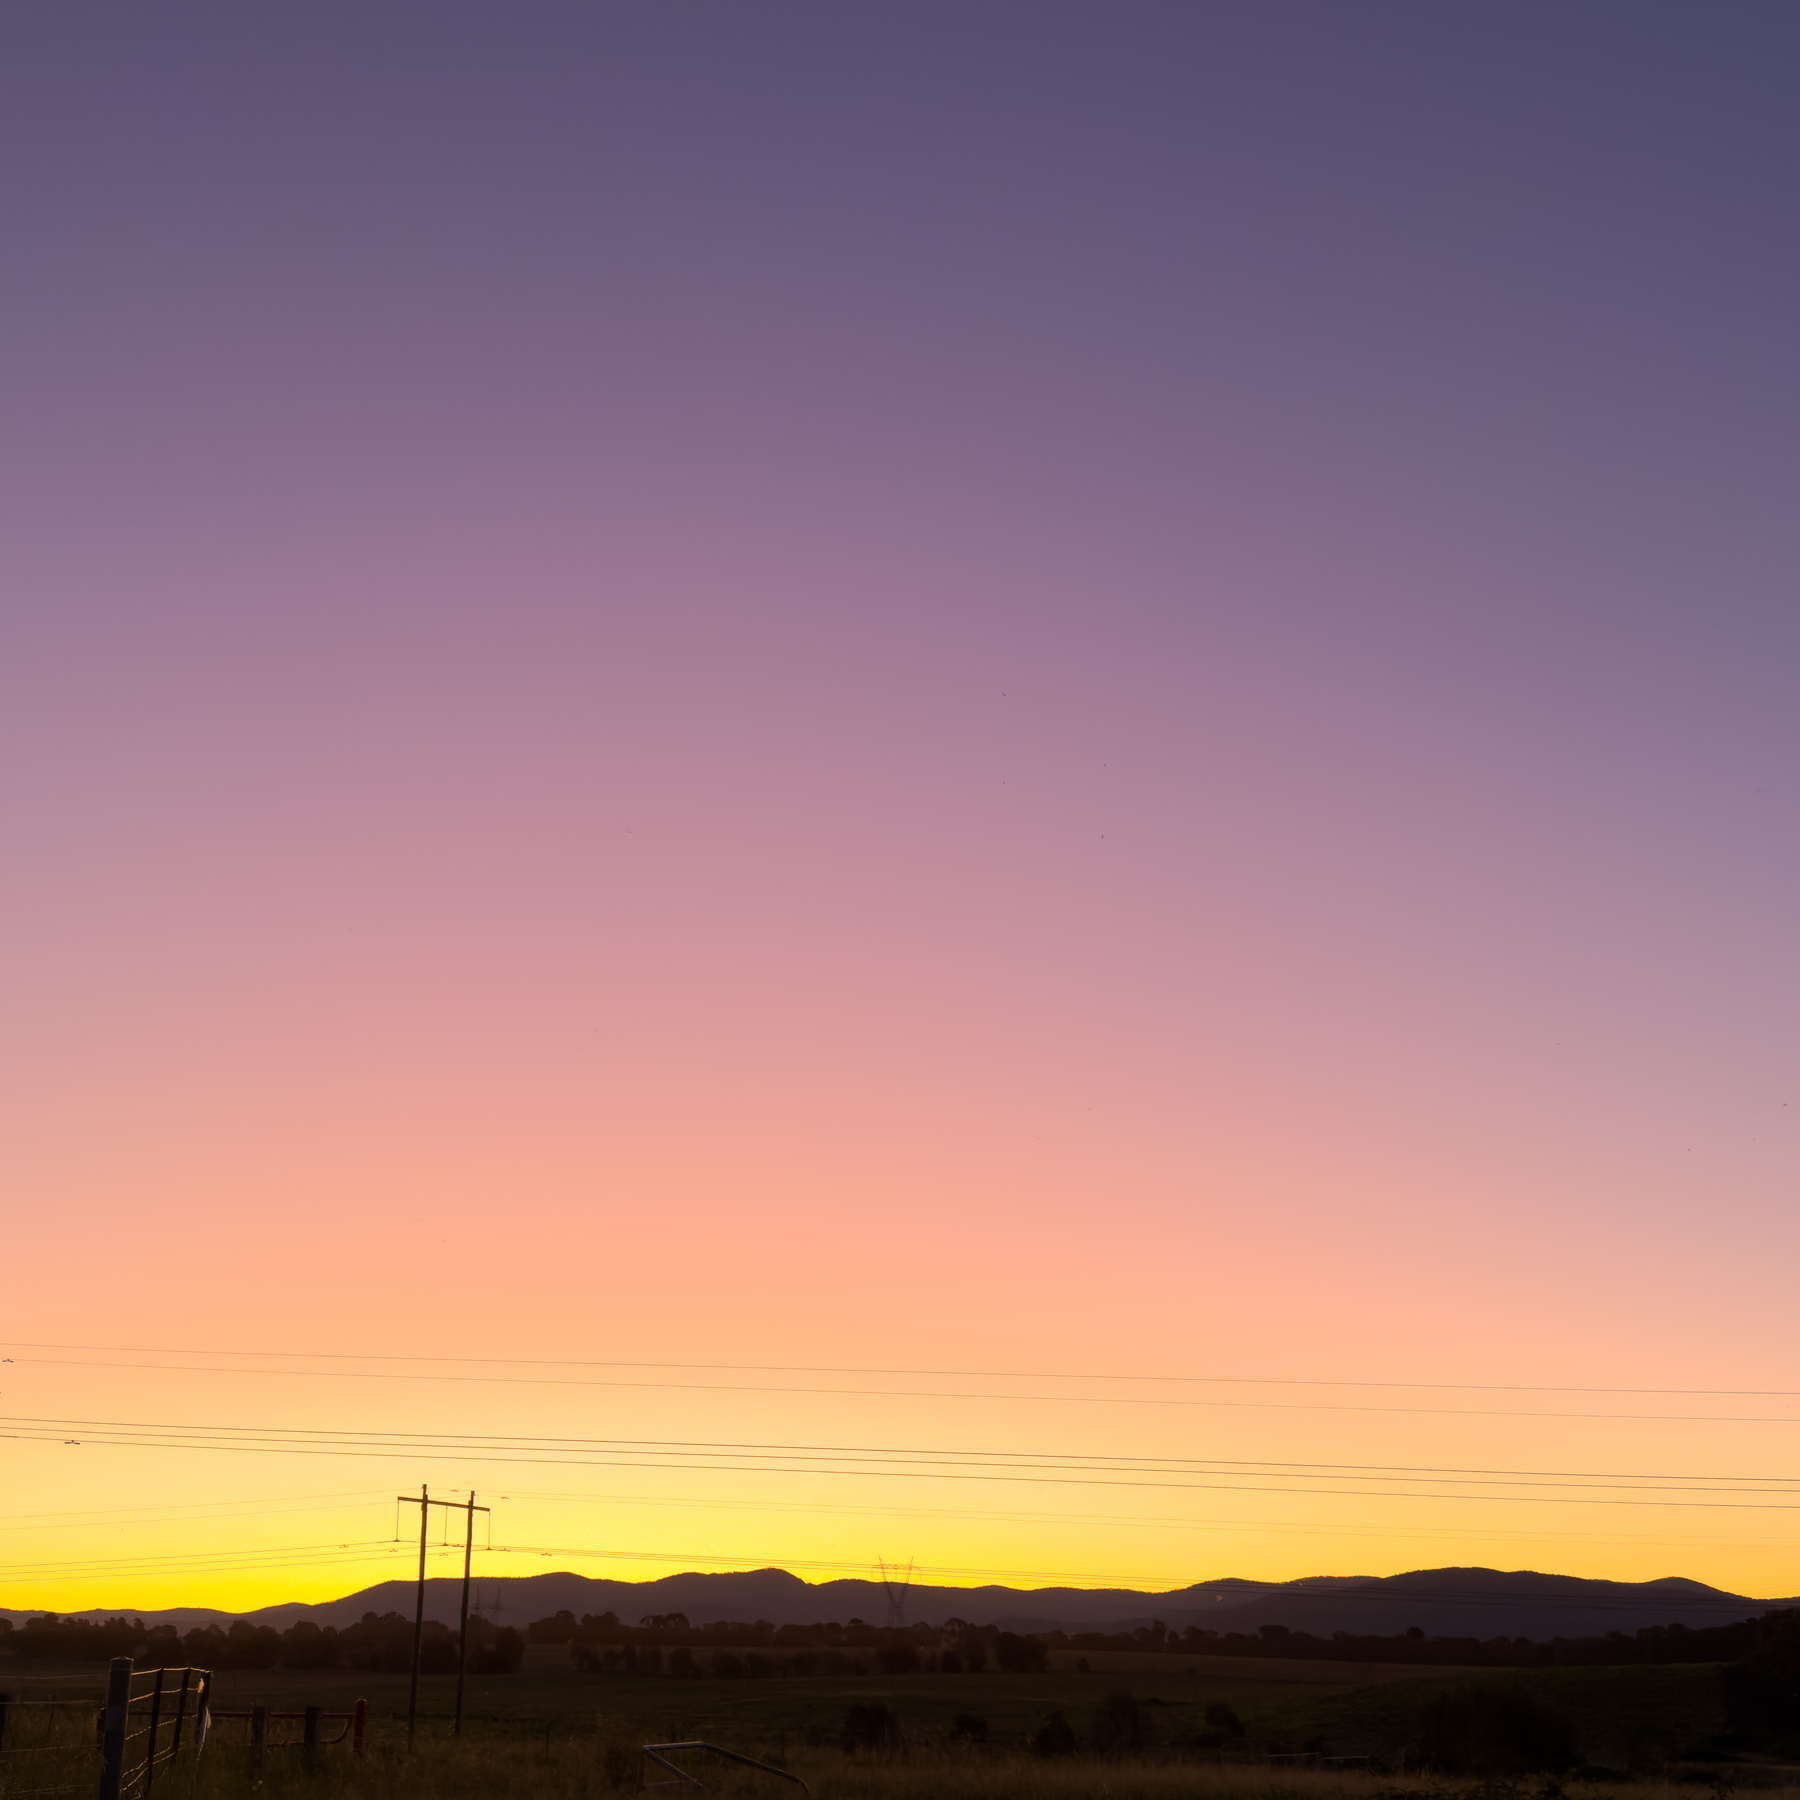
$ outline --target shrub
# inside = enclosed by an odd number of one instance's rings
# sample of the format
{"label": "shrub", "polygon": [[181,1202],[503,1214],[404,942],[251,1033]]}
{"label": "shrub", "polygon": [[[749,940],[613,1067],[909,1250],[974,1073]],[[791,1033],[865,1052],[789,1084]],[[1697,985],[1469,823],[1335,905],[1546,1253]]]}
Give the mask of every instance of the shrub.
{"label": "shrub", "polygon": [[1094,1747],[1100,1754],[1119,1756],[1135,1751],[1141,1741],[1141,1719],[1138,1704],[1129,1691],[1119,1690],[1110,1694],[1101,1702],[1094,1715],[1092,1734]]}
{"label": "shrub", "polygon": [[1076,1747],[1076,1736],[1059,1711],[1053,1711],[1031,1740],[1031,1747],[1034,1753],[1042,1757],[1072,1755]]}
{"label": "shrub", "polygon": [[1421,1756],[1426,1765],[1449,1774],[1516,1775],[1536,1772],[1563,1773],[1579,1761],[1574,1725],[1562,1712],[1521,1687],[1490,1684],[1478,1684],[1446,1691],[1433,1699],[1424,1710],[1420,1743]]}
{"label": "shrub", "polygon": [[881,1673],[889,1676],[918,1672],[920,1665],[919,1652],[911,1645],[902,1643],[884,1646],[877,1653],[877,1664]]}
{"label": "shrub", "polygon": [[1732,1730],[1755,1742],[1789,1743],[1800,1736],[1800,1647],[1780,1645],[1758,1656],[1730,1666],[1723,1673],[1726,1717]]}

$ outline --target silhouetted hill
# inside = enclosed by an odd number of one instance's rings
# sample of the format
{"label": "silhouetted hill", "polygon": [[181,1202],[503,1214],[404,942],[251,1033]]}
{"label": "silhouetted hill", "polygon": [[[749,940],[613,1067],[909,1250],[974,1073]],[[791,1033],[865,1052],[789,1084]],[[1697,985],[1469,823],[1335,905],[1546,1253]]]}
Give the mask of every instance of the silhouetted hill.
{"label": "silhouetted hill", "polygon": [[[1012,1630],[1123,1630],[1160,1620],[1169,1627],[1254,1632],[1266,1623],[1324,1636],[1339,1631],[1380,1637],[1418,1628],[1428,1636],[1553,1638],[1595,1636],[1653,1625],[1719,1626],[1800,1601],[1746,1598],[1678,1577],[1631,1584],[1521,1571],[1453,1567],[1385,1577],[1313,1577],[1280,1584],[1226,1578],[1164,1593],[1104,1589],[912,1586],[906,1597],[906,1621],[940,1623],[949,1618]],[[639,1583],[589,1578],[565,1571],[476,1581],[476,1606],[497,1623],[521,1625],[564,1609],[578,1616],[611,1611],[630,1624],[649,1614],[683,1613],[696,1624],[726,1619],[787,1624],[887,1620],[886,1593],[877,1581],[843,1580],[812,1584],[778,1568],[744,1572],[679,1574]],[[286,1603],[243,1615],[258,1623],[284,1627],[299,1619],[343,1627],[370,1611],[412,1613],[415,1584],[392,1580],[325,1604]],[[427,1581],[427,1617],[454,1626],[461,1584],[452,1578]],[[208,1608],[141,1612],[147,1624],[170,1622],[182,1630],[234,1617]],[[76,1616],[140,1615],[137,1608],[111,1607]]]}

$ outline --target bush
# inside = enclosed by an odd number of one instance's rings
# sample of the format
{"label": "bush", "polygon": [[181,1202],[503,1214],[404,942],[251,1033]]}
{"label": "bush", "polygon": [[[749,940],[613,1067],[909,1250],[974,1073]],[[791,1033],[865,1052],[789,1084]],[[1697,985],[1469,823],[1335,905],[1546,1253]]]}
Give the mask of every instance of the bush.
{"label": "bush", "polygon": [[1141,1719],[1138,1704],[1129,1691],[1119,1690],[1108,1695],[1097,1708],[1094,1716],[1092,1734],[1094,1748],[1101,1754],[1119,1756],[1134,1752],[1139,1746],[1141,1738]]}
{"label": "bush", "polygon": [[1034,1753],[1042,1757],[1072,1755],[1076,1748],[1075,1734],[1059,1711],[1053,1711],[1031,1740],[1031,1747]]}
{"label": "bush", "polygon": [[989,1727],[989,1722],[985,1717],[964,1713],[956,1715],[952,1722],[952,1732],[953,1736],[975,1741],[985,1740]]}
{"label": "bush", "polygon": [[1785,1746],[1800,1738],[1800,1644],[1779,1644],[1755,1657],[1729,1666],[1723,1675],[1726,1716],[1732,1731],[1753,1742]]}
{"label": "bush", "polygon": [[1573,1722],[1556,1708],[1521,1687],[1479,1684],[1447,1691],[1432,1700],[1423,1712],[1420,1748],[1425,1765],[1451,1775],[1519,1775],[1538,1772],[1561,1774],[1580,1761]]}
{"label": "bush", "polygon": [[1230,1706],[1216,1702],[1208,1706],[1205,1713],[1205,1724],[1209,1729],[1229,1736],[1240,1737],[1245,1736],[1245,1726],[1239,1716]]}
{"label": "bush", "polygon": [[889,1676],[918,1672],[921,1663],[917,1650],[911,1645],[902,1643],[884,1646],[877,1653],[877,1664],[881,1673]]}

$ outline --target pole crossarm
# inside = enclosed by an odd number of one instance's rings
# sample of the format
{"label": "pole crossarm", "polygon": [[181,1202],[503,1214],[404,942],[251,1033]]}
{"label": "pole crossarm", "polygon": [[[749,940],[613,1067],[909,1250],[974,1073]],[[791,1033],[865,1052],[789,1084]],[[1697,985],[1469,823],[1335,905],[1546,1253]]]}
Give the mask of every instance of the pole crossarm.
{"label": "pole crossarm", "polygon": [[477,1506],[460,1501],[450,1501],[432,1498],[426,1496],[396,1495],[397,1502],[407,1504],[416,1504],[443,1509],[447,1511],[491,1513],[491,1508],[487,1506]]}

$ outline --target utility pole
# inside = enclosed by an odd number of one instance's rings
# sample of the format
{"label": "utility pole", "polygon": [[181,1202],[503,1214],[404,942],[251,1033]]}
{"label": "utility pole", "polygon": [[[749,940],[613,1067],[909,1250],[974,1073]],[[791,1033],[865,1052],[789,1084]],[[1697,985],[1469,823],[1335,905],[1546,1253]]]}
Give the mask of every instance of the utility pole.
{"label": "utility pole", "polygon": [[471,1489],[468,1494],[465,1536],[465,1563],[462,1584],[454,1731],[454,1735],[461,1737],[463,1726],[465,1670],[467,1657],[467,1641],[470,1595],[473,1525],[475,1510],[475,1492]]}
{"label": "utility pole", "polygon": [[396,1496],[400,1504],[418,1504],[421,1508],[420,1550],[414,1639],[409,1697],[408,1753],[415,1741],[424,1613],[429,1509],[434,1506],[450,1510],[466,1510],[468,1529],[465,1546],[465,1564],[461,1605],[462,1641],[459,1646],[456,1730],[460,1736],[462,1722],[463,1668],[465,1658],[471,1560],[473,1517],[476,1512],[490,1513],[489,1507],[476,1507],[472,1490],[465,1508],[456,1502],[430,1499],[427,1485],[422,1484],[420,1497]]}

